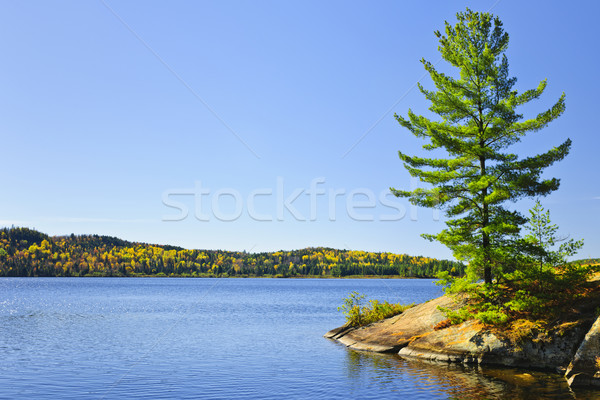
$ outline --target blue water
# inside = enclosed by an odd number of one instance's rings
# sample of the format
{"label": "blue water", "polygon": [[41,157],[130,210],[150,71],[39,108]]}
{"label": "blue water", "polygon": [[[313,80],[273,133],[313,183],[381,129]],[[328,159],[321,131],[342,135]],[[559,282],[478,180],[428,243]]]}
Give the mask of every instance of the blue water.
{"label": "blue water", "polygon": [[356,290],[372,298],[404,303],[421,302],[439,295],[440,291],[431,280],[239,279],[113,278],[2,278],[0,284],[0,398],[55,399],[181,398],[188,399],[294,399],[381,399],[402,397],[410,399],[489,398],[525,398],[532,390],[548,398],[574,398],[560,377],[536,373],[519,378],[523,371],[477,369],[406,361],[397,356],[356,352],[321,336],[328,330],[343,324],[344,318],[336,309],[349,292]]}

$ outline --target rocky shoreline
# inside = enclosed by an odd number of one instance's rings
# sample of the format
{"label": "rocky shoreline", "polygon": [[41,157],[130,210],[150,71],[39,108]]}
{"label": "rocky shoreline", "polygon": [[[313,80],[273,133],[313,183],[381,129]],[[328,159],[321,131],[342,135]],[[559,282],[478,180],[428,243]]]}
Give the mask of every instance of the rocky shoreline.
{"label": "rocky shoreline", "polygon": [[325,337],[335,340],[354,350],[388,353],[396,353],[405,358],[416,358],[439,362],[505,366],[558,372],[564,374],[570,386],[575,387],[591,386],[600,387],[600,318],[593,313],[583,313],[579,319],[558,324],[550,333],[534,333],[518,339],[508,337],[501,332],[485,326],[477,321],[469,321],[437,330],[433,328],[447,318],[438,307],[457,309],[462,305],[449,296],[442,296],[411,308],[396,316],[359,328],[342,326],[326,333]]}

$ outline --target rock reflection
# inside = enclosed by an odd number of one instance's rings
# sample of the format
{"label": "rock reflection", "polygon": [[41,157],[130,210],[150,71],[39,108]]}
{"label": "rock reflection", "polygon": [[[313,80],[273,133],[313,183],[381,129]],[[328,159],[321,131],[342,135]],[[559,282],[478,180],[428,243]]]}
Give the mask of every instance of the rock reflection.
{"label": "rock reflection", "polygon": [[377,386],[384,387],[392,387],[395,392],[421,391],[447,399],[508,399],[515,400],[538,399],[581,399],[585,400],[600,399],[600,392],[579,390],[573,392],[568,386],[565,379],[561,375],[541,372],[504,368],[469,366],[458,364],[445,364],[414,360],[405,360],[398,356],[347,350],[347,377],[356,382],[368,381]]}

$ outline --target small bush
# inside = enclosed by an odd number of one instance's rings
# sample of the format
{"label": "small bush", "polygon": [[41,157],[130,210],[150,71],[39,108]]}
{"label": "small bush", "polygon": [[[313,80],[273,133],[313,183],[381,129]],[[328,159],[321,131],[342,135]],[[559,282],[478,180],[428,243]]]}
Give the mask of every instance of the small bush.
{"label": "small bush", "polygon": [[382,303],[377,300],[370,300],[368,305],[363,305],[363,301],[366,296],[353,291],[344,300],[344,304],[338,308],[338,311],[342,311],[346,318],[346,325],[354,327],[364,326],[380,320],[388,318],[401,313],[415,304],[408,305],[396,304],[391,304],[386,301]]}
{"label": "small bush", "polygon": [[544,301],[539,297],[533,295],[526,290],[519,290],[514,293],[512,300],[505,303],[505,304],[510,310],[518,312],[528,312],[537,314],[543,311],[546,305]]}
{"label": "small bush", "polygon": [[457,310],[452,310],[448,308],[438,307],[439,310],[443,312],[448,319],[447,319],[451,325],[456,325],[471,319],[474,319],[475,317],[465,306]]}
{"label": "small bush", "polygon": [[489,309],[491,310],[482,311],[475,314],[475,318],[482,322],[483,324],[490,325],[503,325],[509,320],[509,316],[500,309]]}
{"label": "small bush", "polygon": [[342,306],[338,307],[338,311],[342,311],[346,318],[346,325],[351,326],[362,326],[362,318],[361,309],[362,301],[365,297],[365,295],[362,295],[355,291],[352,291],[348,297],[344,298],[344,303]]}
{"label": "small bush", "polygon": [[386,301],[381,303],[377,300],[369,300],[369,306],[363,307],[363,325],[365,325],[381,320],[400,314],[407,309],[415,305],[414,304],[404,305],[396,303],[397,304],[391,304]]}

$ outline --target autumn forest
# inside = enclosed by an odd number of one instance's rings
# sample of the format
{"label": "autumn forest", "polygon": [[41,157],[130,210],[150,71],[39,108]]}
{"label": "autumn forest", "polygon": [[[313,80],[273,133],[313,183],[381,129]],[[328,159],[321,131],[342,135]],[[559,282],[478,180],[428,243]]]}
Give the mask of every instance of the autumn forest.
{"label": "autumn forest", "polygon": [[130,242],[113,237],[93,235],[50,236],[32,229],[14,227],[0,229],[0,276],[169,276],[192,277],[346,277],[350,276],[433,277],[440,271],[449,271],[452,275],[461,276],[466,268],[463,264],[446,260],[437,260],[428,257],[323,248],[308,248],[299,250],[256,253],[214,250],[189,250],[178,247]]}

